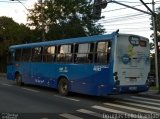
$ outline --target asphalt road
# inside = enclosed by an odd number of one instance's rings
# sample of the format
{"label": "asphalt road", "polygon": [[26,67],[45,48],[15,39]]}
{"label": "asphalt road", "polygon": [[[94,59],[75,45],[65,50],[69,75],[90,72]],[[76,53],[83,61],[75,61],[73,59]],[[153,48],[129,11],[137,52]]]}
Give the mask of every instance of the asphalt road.
{"label": "asphalt road", "polygon": [[[21,87],[15,85],[14,81],[9,81],[4,78],[0,77],[0,114],[1,112],[0,119],[6,119],[91,119],[104,118],[108,118],[108,114],[118,113],[120,117],[121,118],[125,118],[128,119],[128,117],[133,117],[138,114],[144,113],[149,114],[156,119],[160,119],[160,100],[156,99],[133,95],[134,94],[128,95],[121,95],[101,97],[90,96],[73,93],[70,96],[66,97],[60,96],[56,90],[39,86],[27,85]],[[124,115],[125,114],[128,116],[124,117],[123,117]],[[153,115],[151,114],[156,113]],[[115,119],[115,117],[112,118]]]}

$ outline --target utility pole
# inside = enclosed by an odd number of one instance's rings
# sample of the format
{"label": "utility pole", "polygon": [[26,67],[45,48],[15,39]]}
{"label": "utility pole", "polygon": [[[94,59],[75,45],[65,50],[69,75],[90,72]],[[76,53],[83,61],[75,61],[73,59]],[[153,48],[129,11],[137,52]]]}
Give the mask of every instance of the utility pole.
{"label": "utility pole", "polygon": [[154,14],[152,16],[153,23],[154,37],[155,51],[155,62],[156,76],[156,86],[158,89],[158,93],[160,93],[160,75],[159,66],[160,68],[159,63],[160,65],[159,61],[160,57],[158,52],[159,50],[158,44],[157,33],[157,15],[155,13],[155,4],[154,0],[152,0],[152,10]]}
{"label": "utility pole", "polygon": [[155,12],[155,4],[154,0],[152,0],[152,10],[142,1],[144,0],[140,0],[145,7],[150,11],[151,14],[152,12],[152,20],[153,24],[154,38],[155,52],[155,67],[156,81],[156,86],[158,89],[158,93],[160,93],[160,72],[159,68],[160,66],[159,59],[160,59],[158,51],[159,51],[158,43],[157,34],[157,14]]}
{"label": "utility pole", "polygon": [[42,27],[41,25],[42,29],[42,41],[45,41],[45,32],[44,19],[44,15],[43,4],[43,0],[39,0],[41,7],[41,15],[40,19],[41,17]]}

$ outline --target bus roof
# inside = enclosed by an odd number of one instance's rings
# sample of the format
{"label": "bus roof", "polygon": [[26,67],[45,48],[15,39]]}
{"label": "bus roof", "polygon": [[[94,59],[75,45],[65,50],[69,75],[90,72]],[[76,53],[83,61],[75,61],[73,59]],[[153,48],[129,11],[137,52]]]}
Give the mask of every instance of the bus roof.
{"label": "bus roof", "polygon": [[38,42],[34,43],[23,44],[15,45],[10,46],[10,49],[24,48],[33,47],[45,46],[54,45],[70,44],[75,43],[79,43],[92,42],[100,40],[112,40],[117,33],[115,32],[111,33],[113,34],[99,35],[97,35],[86,37],[70,38],[68,39],[55,40],[51,41]]}
{"label": "bus roof", "polygon": [[[118,33],[119,32],[114,32],[110,34],[101,35],[97,35],[85,37],[72,38],[66,39],[56,40],[50,41],[38,42],[34,43],[30,43],[15,45],[10,46],[10,49],[26,48],[31,48],[36,47],[55,45],[61,45],[66,44],[79,43],[92,42],[96,41],[109,40],[113,40]],[[122,35],[130,35],[128,34],[119,34]]]}

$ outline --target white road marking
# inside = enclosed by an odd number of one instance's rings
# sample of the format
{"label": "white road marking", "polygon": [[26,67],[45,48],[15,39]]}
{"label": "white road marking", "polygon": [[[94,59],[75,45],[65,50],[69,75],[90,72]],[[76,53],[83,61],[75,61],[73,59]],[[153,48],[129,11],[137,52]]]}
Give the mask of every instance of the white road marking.
{"label": "white road marking", "polygon": [[[117,114],[119,116],[120,114],[122,118],[123,114],[124,116],[127,115],[127,117],[135,118],[135,115],[122,111],[117,110],[113,109],[100,106],[95,105],[91,107],[93,108],[101,110],[108,112],[113,113]],[[113,115],[114,115],[115,114],[113,114]],[[116,119],[116,118],[115,117],[115,119]]]}
{"label": "white road marking", "polygon": [[160,102],[160,100],[148,98],[140,97],[134,96],[130,96],[133,98],[145,100],[151,101]]}
{"label": "white road marking", "polygon": [[160,104],[158,103],[151,102],[139,100],[133,99],[125,98],[122,100],[135,102],[138,103],[136,102],[148,104],[155,105],[157,106],[158,104],[160,107]]}
{"label": "white road marking", "polygon": [[76,101],[76,102],[79,101],[81,101],[73,98],[69,98],[57,95],[53,95],[56,97],[57,97],[69,100]]}
{"label": "white road marking", "polygon": [[25,88],[21,88],[28,91],[37,92],[35,93],[39,92],[41,92],[33,89]]}
{"label": "white road marking", "polygon": [[106,103],[103,104],[110,106],[117,107],[130,110],[144,113],[153,113],[151,114],[155,113],[155,112],[147,110],[135,108],[134,107],[130,107],[118,104]]}
{"label": "white road marking", "polygon": [[60,116],[68,119],[84,119],[77,116],[66,113],[62,113],[64,114],[59,114]]}
{"label": "white road marking", "polygon": [[79,112],[91,115],[97,117],[102,118],[103,116],[103,114],[102,114],[88,110],[84,109],[78,109],[80,110],[76,110]]}
{"label": "white road marking", "polygon": [[103,110],[108,112],[121,113],[127,113],[125,112],[113,109],[100,106],[95,105],[91,107],[93,108]]}
{"label": "white road marking", "polygon": [[12,86],[12,85],[4,83],[1,84],[7,86]]}
{"label": "white road marking", "polygon": [[116,102],[130,105],[137,106],[150,109],[160,110],[160,108],[158,107],[146,105],[133,103],[129,102],[121,101],[114,101]]}
{"label": "white road marking", "polygon": [[[146,117],[148,115],[141,115],[139,112],[138,114],[125,112],[126,111],[121,111],[113,109],[100,106],[94,105],[96,106],[92,106],[92,108],[93,108],[105,111],[107,112],[106,115],[104,112],[103,117],[104,118],[110,118],[114,119],[121,118],[139,118],[139,117],[143,119],[146,119]],[[148,119],[154,119],[149,115],[147,118]],[[111,113],[107,113],[109,112]],[[156,114],[155,112],[154,114]]]}

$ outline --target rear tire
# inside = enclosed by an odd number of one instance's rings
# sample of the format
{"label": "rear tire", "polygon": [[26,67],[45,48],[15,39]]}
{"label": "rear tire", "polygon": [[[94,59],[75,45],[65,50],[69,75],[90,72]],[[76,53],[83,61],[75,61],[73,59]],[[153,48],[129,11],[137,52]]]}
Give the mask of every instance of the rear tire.
{"label": "rear tire", "polygon": [[63,77],[63,78],[60,79],[58,84],[58,88],[59,94],[64,95],[62,96],[67,96],[69,92],[69,88],[68,81],[67,79]]}
{"label": "rear tire", "polygon": [[16,85],[21,86],[23,85],[22,79],[20,74],[18,73],[16,74],[15,75],[15,79]]}

